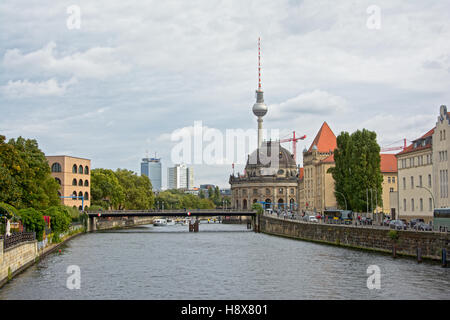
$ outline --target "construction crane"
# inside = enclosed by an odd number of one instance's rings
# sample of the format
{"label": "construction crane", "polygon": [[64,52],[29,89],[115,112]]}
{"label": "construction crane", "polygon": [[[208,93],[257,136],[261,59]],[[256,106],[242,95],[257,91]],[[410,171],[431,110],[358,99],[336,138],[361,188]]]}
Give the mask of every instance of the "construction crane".
{"label": "construction crane", "polygon": [[380,152],[387,152],[391,151],[402,150],[406,149],[407,145],[406,144],[406,139],[403,139],[404,145],[402,146],[393,147],[389,147],[381,148]]}
{"label": "construction crane", "polygon": [[296,145],[298,140],[304,140],[306,137],[306,135],[304,135],[301,137],[296,138],[295,133],[295,131],[293,131],[293,136],[292,138],[282,139],[281,138],[280,143],[289,142],[293,141],[292,142],[293,153],[295,161],[297,161],[296,149]]}

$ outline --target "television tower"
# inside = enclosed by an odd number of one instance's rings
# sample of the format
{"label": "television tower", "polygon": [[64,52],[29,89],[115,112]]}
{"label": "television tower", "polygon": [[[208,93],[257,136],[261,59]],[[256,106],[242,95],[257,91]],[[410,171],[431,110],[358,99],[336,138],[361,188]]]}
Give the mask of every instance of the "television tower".
{"label": "television tower", "polygon": [[253,106],[252,110],[255,115],[257,116],[258,128],[258,150],[261,146],[262,142],[262,130],[263,116],[267,114],[268,108],[264,103],[263,92],[261,86],[261,57],[260,42],[260,38],[258,38],[258,88],[256,91],[256,102]]}

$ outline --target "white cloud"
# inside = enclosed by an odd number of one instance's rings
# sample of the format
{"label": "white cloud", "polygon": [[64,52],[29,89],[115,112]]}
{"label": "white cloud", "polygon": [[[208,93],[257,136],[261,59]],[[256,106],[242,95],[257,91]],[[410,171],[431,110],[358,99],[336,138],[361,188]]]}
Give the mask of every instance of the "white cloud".
{"label": "white cloud", "polygon": [[74,76],[78,78],[84,78],[105,79],[108,77],[123,73],[128,71],[128,66],[121,62],[119,57],[116,54],[116,49],[109,47],[94,47],[82,52],[77,52],[70,54],[63,55],[56,51],[56,42],[51,42],[41,49],[27,53],[23,53],[19,48],[7,50],[3,58],[3,67],[10,72],[16,71],[37,74],[61,75],[62,76]]}
{"label": "white cloud", "polygon": [[5,85],[0,88],[0,92],[6,96],[10,98],[21,98],[39,96],[62,96],[66,91],[67,87],[77,82],[73,78],[66,82],[59,84],[58,81],[52,78],[46,81],[40,82],[32,82],[25,80],[10,81]]}

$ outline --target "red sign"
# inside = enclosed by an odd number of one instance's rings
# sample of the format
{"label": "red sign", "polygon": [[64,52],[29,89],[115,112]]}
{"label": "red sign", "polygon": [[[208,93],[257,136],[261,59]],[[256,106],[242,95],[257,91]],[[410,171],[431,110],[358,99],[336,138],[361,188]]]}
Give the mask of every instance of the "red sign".
{"label": "red sign", "polygon": [[190,214],[192,213],[188,212],[188,216],[192,215]]}

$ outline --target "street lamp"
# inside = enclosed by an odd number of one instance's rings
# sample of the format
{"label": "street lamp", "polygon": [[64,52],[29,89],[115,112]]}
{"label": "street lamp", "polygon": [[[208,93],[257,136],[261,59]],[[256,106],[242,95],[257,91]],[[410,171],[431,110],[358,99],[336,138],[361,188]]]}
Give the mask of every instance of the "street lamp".
{"label": "street lamp", "polygon": [[433,204],[433,211],[435,207],[435,202],[434,197],[432,193],[428,188],[421,186],[416,186],[417,188],[421,188],[427,190],[430,194],[432,198]]}
{"label": "street lamp", "polygon": [[347,202],[344,194],[338,191],[335,191],[335,193],[341,194],[343,196],[345,203],[346,211],[347,209]]}

